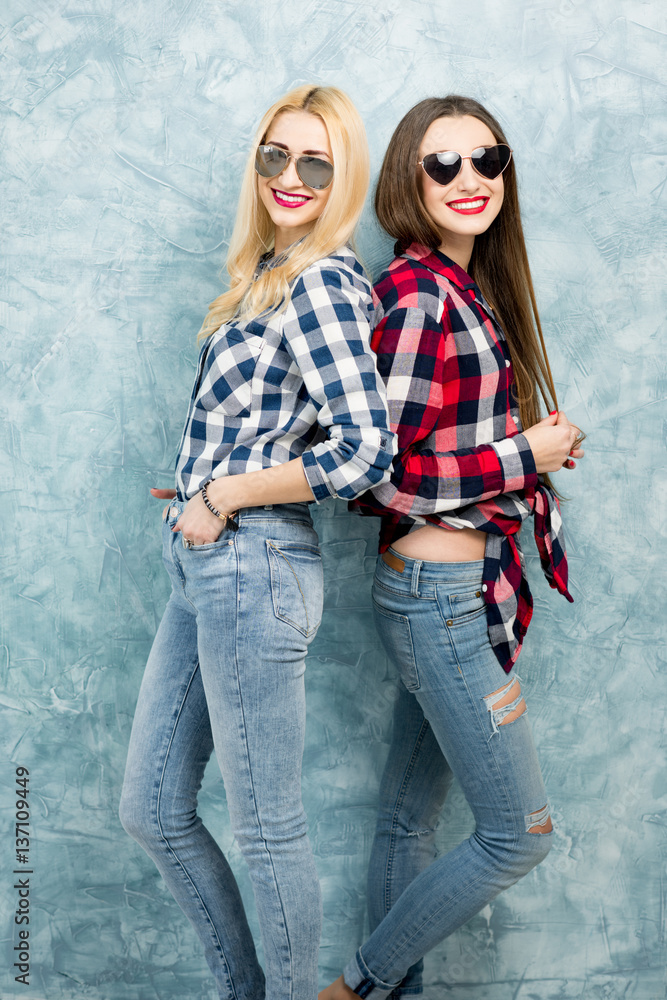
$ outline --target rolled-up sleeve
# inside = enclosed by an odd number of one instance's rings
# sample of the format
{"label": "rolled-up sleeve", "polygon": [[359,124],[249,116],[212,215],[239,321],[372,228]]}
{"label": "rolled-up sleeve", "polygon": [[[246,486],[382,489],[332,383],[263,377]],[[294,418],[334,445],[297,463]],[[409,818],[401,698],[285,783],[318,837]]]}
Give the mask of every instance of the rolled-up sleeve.
{"label": "rolled-up sleeve", "polygon": [[389,479],[392,459],[396,450],[395,435],[390,431],[385,388],[377,370],[375,357],[370,347],[370,325],[372,310],[370,286],[359,274],[332,264],[315,265],[299,276],[284,314],[283,333],[287,349],[300,369],[307,392],[317,411],[317,421],[328,437],[304,452],[302,458],[305,474],[316,500],[320,501],[330,496],[352,499]]}

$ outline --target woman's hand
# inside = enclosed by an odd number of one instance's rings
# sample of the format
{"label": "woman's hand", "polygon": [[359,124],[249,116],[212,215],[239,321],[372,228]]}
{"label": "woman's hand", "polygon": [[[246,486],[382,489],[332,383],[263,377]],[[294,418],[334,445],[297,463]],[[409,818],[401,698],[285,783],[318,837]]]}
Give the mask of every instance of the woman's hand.
{"label": "woman's hand", "polygon": [[[219,518],[210,512],[204,503],[200,492],[189,500],[180,517],[172,529],[175,532],[182,532],[184,538],[195,545],[208,544],[217,540],[224,526],[224,522]],[[158,499],[173,500],[176,496],[176,491],[172,489],[166,489],[150,488],[151,495]],[[163,519],[170,505],[168,502],[163,511]]]}
{"label": "woman's hand", "polygon": [[557,471],[562,467],[570,469],[575,468],[576,464],[573,460],[583,457],[584,451],[574,445],[581,432],[577,426],[570,423],[563,411],[551,414],[523,432],[531,448],[538,473],[549,473]]}
{"label": "woman's hand", "polygon": [[210,511],[204,503],[201,492],[198,492],[189,500],[180,517],[172,529],[173,532],[182,532],[183,538],[194,545],[205,545],[216,541],[224,528],[225,522]]}

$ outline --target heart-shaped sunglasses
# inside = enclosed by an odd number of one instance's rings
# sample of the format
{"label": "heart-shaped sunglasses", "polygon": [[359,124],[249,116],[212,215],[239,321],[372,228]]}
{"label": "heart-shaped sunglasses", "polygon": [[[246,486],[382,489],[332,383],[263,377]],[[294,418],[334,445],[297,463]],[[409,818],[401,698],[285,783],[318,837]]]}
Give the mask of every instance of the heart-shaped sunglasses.
{"label": "heart-shaped sunglasses", "polygon": [[440,185],[447,185],[454,180],[462,168],[463,160],[469,159],[475,171],[487,179],[491,180],[500,176],[510,162],[512,151],[507,144],[498,144],[492,146],[475,148],[470,155],[464,157],[456,151],[446,151],[427,154],[419,163],[430,178]]}
{"label": "heart-shaped sunglasses", "polygon": [[316,190],[321,190],[326,188],[330,185],[333,178],[334,169],[333,164],[318,157],[306,155],[297,156],[279,147],[268,145],[260,145],[257,150],[255,161],[255,170],[263,177],[273,177],[277,176],[286,169],[290,159],[294,160],[297,173],[301,181],[307,186]]}

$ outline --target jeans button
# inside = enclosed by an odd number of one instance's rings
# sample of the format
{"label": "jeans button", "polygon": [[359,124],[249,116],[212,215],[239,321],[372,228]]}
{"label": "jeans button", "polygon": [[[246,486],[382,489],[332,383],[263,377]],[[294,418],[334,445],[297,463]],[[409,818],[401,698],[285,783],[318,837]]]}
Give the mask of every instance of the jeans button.
{"label": "jeans button", "polygon": [[174,507],[172,507],[169,512],[172,517],[177,517],[179,512],[178,513],[178,508]]}

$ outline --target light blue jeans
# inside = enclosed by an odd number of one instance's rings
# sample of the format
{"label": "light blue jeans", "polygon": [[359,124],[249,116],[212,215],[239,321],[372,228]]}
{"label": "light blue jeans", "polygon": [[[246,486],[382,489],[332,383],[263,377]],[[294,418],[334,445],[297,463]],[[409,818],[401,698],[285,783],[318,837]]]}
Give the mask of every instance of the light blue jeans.
{"label": "light blue jeans", "polygon": [[[392,552],[404,565],[402,573],[379,558],[372,592],[377,630],[402,679],[395,710],[392,742],[381,786],[379,815],[369,868],[368,892],[371,934],[345,969],[345,982],[360,996],[374,999],[421,994],[422,956],[540,862],[550,850],[552,835],[547,800],[518,678],[504,673],[489,644],[482,588],[483,562],[445,563],[412,560]],[[434,845],[435,827],[453,777],[457,777],[476,820],[476,829],[469,839],[436,859]]]}
{"label": "light blue jeans", "polygon": [[[315,1000],[317,993],[317,961],[321,924],[320,891],[301,796],[301,771],[305,720],[304,677],[306,650],[318,627],[322,609],[321,556],[306,503],[241,510],[238,531],[225,528],[216,543],[186,548],[181,534],[170,531],[185,504],[172,501],[163,528],[163,556],[173,588],[147,664],[134,719],[120,810],[123,826],[152,857],[174,897],[197,931],[222,1000]],[[247,863],[255,895],[264,952],[265,973],[261,970],[235,878],[222,852],[197,815],[197,797],[204,771],[214,749],[223,778],[233,834]]]}

